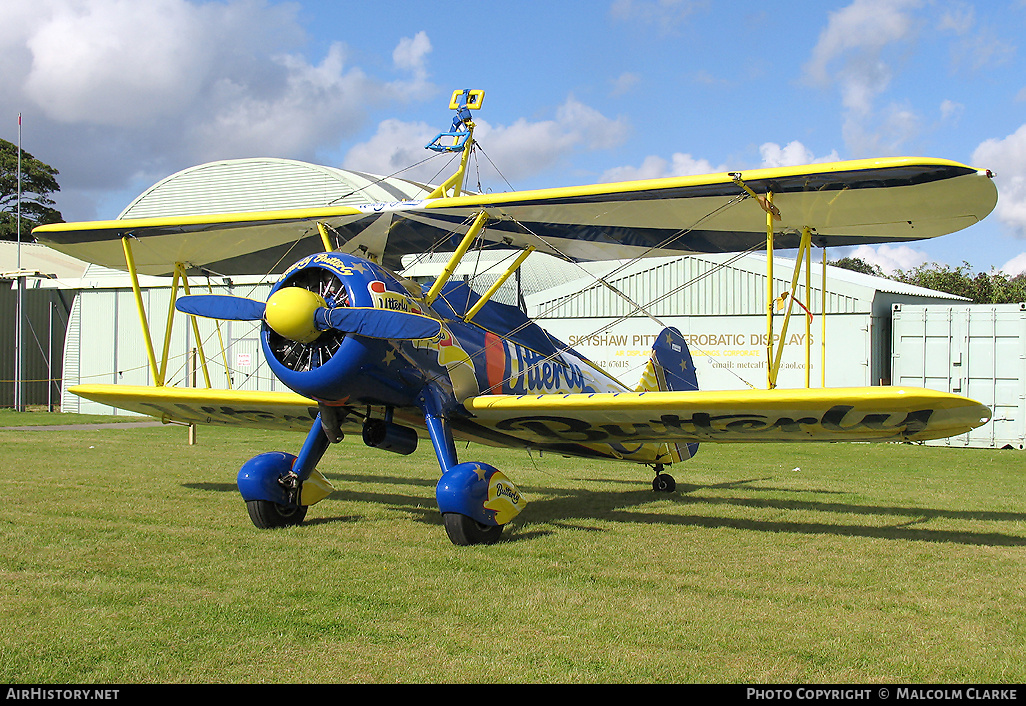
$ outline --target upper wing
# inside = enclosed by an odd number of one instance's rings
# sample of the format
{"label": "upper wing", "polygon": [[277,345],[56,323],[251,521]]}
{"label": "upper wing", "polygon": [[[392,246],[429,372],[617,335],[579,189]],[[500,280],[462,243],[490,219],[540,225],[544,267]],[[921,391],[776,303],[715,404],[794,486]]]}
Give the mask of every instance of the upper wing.
{"label": "upper wing", "polygon": [[[621,259],[672,252],[737,252],[766,240],[766,215],[756,199],[738,199],[746,193],[730,172],[706,175],[499,194],[485,194],[364,206],[45,225],[33,230],[38,241],[77,258],[124,270],[123,237],[133,237],[136,266],[142,274],[169,274],[176,262],[225,274],[280,272],[304,255],[323,250],[316,223],[325,223],[342,242],[341,251],[368,254],[396,270],[403,255],[447,248],[446,241],[465,232],[473,216],[483,210],[491,217],[484,236],[490,242],[516,247],[534,246],[541,251],[581,260]],[[890,158],[757,170],[742,173],[739,178],[757,194],[771,193],[780,217],[774,224],[776,248],[798,247],[801,228],[811,227],[816,245],[846,245],[914,240],[948,234],[978,222],[994,209],[998,194],[989,173],[943,159]]]}
{"label": "upper wing", "polygon": [[533,444],[624,444],[658,442],[919,441],[954,436],[986,423],[992,414],[985,405],[957,395],[916,388],[870,387],[824,389],[663,392],[545,395],[484,395],[463,402],[477,423],[495,431]]}

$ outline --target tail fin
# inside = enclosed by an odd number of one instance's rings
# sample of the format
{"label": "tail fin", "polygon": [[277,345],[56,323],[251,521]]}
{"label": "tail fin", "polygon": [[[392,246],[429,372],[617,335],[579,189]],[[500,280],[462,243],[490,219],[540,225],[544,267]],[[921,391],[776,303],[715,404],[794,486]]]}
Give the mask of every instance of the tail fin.
{"label": "tail fin", "polygon": [[641,380],[635,391],[695,391],[699,389],[695,367],[689,350],[683,336],[674,328],[665,328],[659,335],[652,349],[652,353]]}
{"label": "tail fin", "polygon": [[[665,328],[659,335],[653,347],[649,361],[635,391],[695,391],[699,389],[696,369],[686,342],[678,330],[674,328]],[[697,452],[699,443],[667,444],[668,451],[675,463],[693,457]]]}

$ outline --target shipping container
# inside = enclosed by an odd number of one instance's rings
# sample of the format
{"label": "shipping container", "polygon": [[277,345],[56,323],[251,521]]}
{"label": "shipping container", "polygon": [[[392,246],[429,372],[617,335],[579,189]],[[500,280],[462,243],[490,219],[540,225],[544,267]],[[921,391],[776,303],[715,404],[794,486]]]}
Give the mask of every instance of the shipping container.
{"label": "shipping container", "polygon": [[920,387],[963,395],[987,405],[992,411],[992,421],[965,434],[930,443],[952,446],[1023,449],[1026,445],[1026,311],[1026,303],[992,305],[920,305],[894,304],[892,316],[892,380],[895,385]]}

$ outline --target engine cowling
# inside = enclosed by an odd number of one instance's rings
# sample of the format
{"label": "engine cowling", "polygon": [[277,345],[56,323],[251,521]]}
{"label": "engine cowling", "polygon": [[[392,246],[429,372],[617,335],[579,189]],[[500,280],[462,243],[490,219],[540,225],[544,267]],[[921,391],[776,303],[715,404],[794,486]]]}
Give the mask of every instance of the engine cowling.
{"label": "engine cowling", "polygon": [[[364,259],[342,253],[322,253],[305,258],[289,268],[271,290],[261,336],[265,357],[274,375],[293,391],[326,402],[350,401],[359,403],[410,404],[410,393],[397,385],[384,384],[368,373],[384,358],[389,346],[386,341],[348,334],[335,329],[319,330],[314,326],[312,310],[318,307],[336,308],[343,307],[374,308],[386,310],[415,306],[401,283],[387,271]],[[290,288],[311,293],[290,295]]]}

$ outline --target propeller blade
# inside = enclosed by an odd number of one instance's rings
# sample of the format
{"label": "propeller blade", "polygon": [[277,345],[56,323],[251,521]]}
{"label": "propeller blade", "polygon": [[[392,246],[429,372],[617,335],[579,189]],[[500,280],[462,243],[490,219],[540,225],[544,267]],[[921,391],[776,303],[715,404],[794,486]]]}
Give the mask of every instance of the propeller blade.
{"label": "propeller blade", "polygon": [[181,312],[209,318],[225,320],[251,321],[262,320],[265,308],[265,303],[246,298],[224,295],[188,295],[177,299],[175,303],[176,309]]}
{"label": "propeller blade", "polygon": [[413,340],[433,338],[439,335],[442,323],[425,315],[374,308],[362,308],[338,307],[329,309],[323,308],[318,309],[315,315],[315,321],[318,328],[323,329],[330,328],[348,333],[372,338]]}

